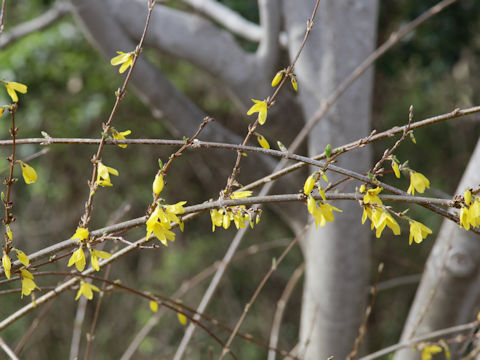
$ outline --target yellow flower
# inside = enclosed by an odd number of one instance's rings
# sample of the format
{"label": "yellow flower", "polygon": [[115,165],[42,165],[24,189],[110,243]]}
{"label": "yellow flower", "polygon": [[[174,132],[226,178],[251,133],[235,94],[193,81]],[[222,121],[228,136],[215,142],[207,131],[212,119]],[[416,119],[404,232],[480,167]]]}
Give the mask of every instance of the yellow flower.
{"label": "yellow flower", "polygon": [[117,176],[119,174],[117,170],[113,168],[106,166],[101,162],[98,163],[98,164],[96,184],[103,187],[108,186],[113,186],[113,185],[110,180],[110,174]]}
{"label": "yellow flower", "polygon": [[152,232],[153,232],[157,239],[161,241],[163,245],[168,246],[167,239],[173,241],[175,240],[175,234],[169,230],[171,227],[170,222],[167,217],[165,213],[160,206],[157,206],[150,216],[146,223],[147,229],[147,233],[146,237],[148,239]]}
{"label": "yellow flower", "polygon": [[283,75],[285,71],[284,70],[280,70],[282,71],[277,72],[272,81],[271,86],[273,87],[277,86],[283,77]]}
{"label": "yellow flower", "polygon": [[430,183],[428,179],[422,174],[411,170],[410,173],[410,185],[407,191],[409,194],[414,195],[416,189],[419,193],[424,193],[425,189],[430,187]]}
{"label": "yellow flower", "polygon": [[366,187],[364,184],[362,184],[359,189],[359,192],[362,193],[365,191]]}
{"label": "yellow flower", "polygon": [[398,178],[402,177],[401,176],[398,163],[392,160],[391,165],[392,168],[394,172],[396,177]]}
{"label": "yellow flower", "polygon": [[83,271],[85,267],[86,263],[85,255],[81,245],[71,256],[67,265],[69,267],[75,264],[76,267],[79,272]]}
{"label": "yellow flower", "polygon": [[460,222],[460,227],[464,227],[467,231],[470,229],[470,218],[469,209],[466,207],[462,207],[459,214]]}
{"label": "yellow flower", "polygon": [[37,179],[37,174],[35,170],[30,166],[21,161],[20,162],[22,170],[22,174],[25,182],[27,184],[35,183]]}
{"label": "yellow flower", "polygon": [[419,222],[413,220],[409,220],[410,230],[409,241],[409,245],[411,245],[413,240],[417,243],[421,243],[428,235],[432,233],[432,230],[426,226]]}
{"label": "yellow flower", "polygon": [[167,219],[167,221],[180,224],[180,220],[176,215],[184,214],[185,213],[185,209],[183,207],[184,204],[186,204],[186,201],[182,201],[172,205],[166,205],[165,208],[165,215]]}
{"label": "yellow flower", "polygon": [[23,251],[16,249],[14,250],[16,251],[18,260],[25,266],[28,266],[30,262],[29,261],[28,257]]}
{"label": "yellow flower", "polygon": [[[131,134],[131,130],[127,130],[122,132],[118,132],[116,129],[112,128],[112,130],[111,128],[112,134],[115,140],[125,140],[127,136]],[[118,146],[122,148],[126,148],[128,146],[125,144],[119,144]]]}
{"label": "yellow flower", "polygon": [[252,195],[252,191],[235,191],[237,192],[233,192],[230,196],[231,199],[238,199],[250,197]]}
{"label": "yellow flower", "polygon": [[19,93],[25,94],[27,91],[27,86],[23,84],[15,82],[11,82],[5,81],[3,82],[7,90],[7,91],[13,102],[18,102],[18,97],[16,93],[16,91],[21,92]]}
{"label": "yellow flower", "polygon": [[88,239],[89,235],[89,230],[86,228],[81,227],[77,227],[76,231],[72,237],[70,238],[73,240],[79,239],[78,240],[78,242]]}
{"label": "yellow flower", "polygon": [[261,147],[265,149],[270,149],[270,146],[268,142],[263,135],[257,133],[257,140]]}
{"label": "yellow flower", "polygon": [[317,203],[312,196],[309,196],[307,203],[307,208],[310,213],[314,216],[316,226],[321,225],[319,226],[324,226],[327,221],[331,223],[334,219],[333,211],[343,212],[341,210],[334,207],[327,203],[321,202],[317,208]]}
{"label": "yellow flower", "polygon": [[153,189],[153,193],[157,195],[160,194],[164,187],[164,179],[162,174],[157,174],[155,177],[152,187]]}
{"label": "yellow flower", "polygon": [[[373,208],[372,210],[371,206],[363,206],[363,211],[364,209],[362,216],[362,224],[364,224],[367,218],[368,217],[372,222]],[[373,228],[373,223],[372,225],[372,230]]]}
{"label": "yellow flower", "polygon": [[40,288],[35,284],[33,275],[27,270],[25,269],[20,269],[21,273],[22,291],[21,296],[23,299],[23,295],[27,296],[31,294],[32,291],[36,288],[40,290]]}
{"label": "yellow flower", "polygon": [[263,101],[252,99],[252,100],[255,104],[248,110],[247,115],[250,115],[254,113],[259,113],[258,118],[260,125],[263,125],[265,122],[267,117],[267,113],[268,107],[267,103],[264,99]]}
{"label": "yellow flower", "polygon": [[223,222],[223,209],[218,210],[216,209],[211,209],[210,212],[212,224],[212,232],[216,231],[215,230],[215,226],[220,227],[222,226]]}
{"label": "yellow flower", "polygon": [[93,297],[93,291],[100,292],[100,289],[94,285],[89,283],[82,280],[81,279],[81,284],[79,289],[75,298],[75,300],[78,300],[82,295],[86,297],[90,301]]}
{"label": "yellow flower", "polygon": [[149,302],[149,306],[152,312],[156,313],[158,310],[158,304],[157,302],[152,300],[152,301]]}
{"label": "yellow flower", "polygon": [[473,227],[477,227],[480,226],[480,198],[476,198],[476,199],[470,207],[469,209],[469,213],[470,223]]}
{"label": "yellow flower", "polygon": [[363,203],[366,204],[370,203],[371,204],[375,204],[382,205],[382,201],[378,196],[378,194],[384,189],[380,187],[376,187],[375,189],[368,189],[366,193],[363,198]]}
{"label": "yellow flower", "polygon": [[389,212],[379,208],[374,209],[371,219],[372,224],[376,229],[376,236],[378,239],[386,226],[390,228],[395,235],[399,235],[401,232],[399,225]]}
{"label": "yellow flower", "polygon": [[5,274],[8,279],[10,279],[11,275],[11,261],[8,255],[7,255],[4,250],[2,259],[2,263],[4,270]]}
{"label": "yellow flower", "polygon": [[107,252],[99,250],[93,249],[89,249],[91,257],[91,261],[92,267],[94,270],[99,271],[100,269],[98,258],[107,259],[111,258],[111,254]]}
{"label": "yellow flower", "polygon": [[246,207],[242,206],[244,207],[237,207],[237,211],[233,214],[233,219],[236,227],[238,231],[238,229],[246,227],[246,222],[248,221],[249,223],[250,219],[250,215],[242,210]]}
{"label": "yellow flower", "polygon": [[129,66],[132,66],[135,53],[134,51],[126,53],[117,50],[117,54],[120,54],[111,59],[111,65],[116,66],[122,64],[120,68],[119,69],[119,73],[122,73],[126,71]]}
{"label": "yellow flower", "polygon": [[233,213],[230,211],[226,211],[224,215],[223,216],[222,222],[223,226],[224,229],[228,229],[230,225],[231,221],[232,219],[233,221]]}
{"label": "yellow flower", "polygon": [[439,353],[443,351],[443,349],[441,346],[437,345],[428,345],[423,348],[421,354],[421,360],[430,360],[432,359],[432,355]]}
{"label": "yellow flower", "polygon": [[316,177],[315,174],[313,174],[309,176],[305,182],[304,187],[304,193],[305,195],[309,195],[313,190],[316,181]]}

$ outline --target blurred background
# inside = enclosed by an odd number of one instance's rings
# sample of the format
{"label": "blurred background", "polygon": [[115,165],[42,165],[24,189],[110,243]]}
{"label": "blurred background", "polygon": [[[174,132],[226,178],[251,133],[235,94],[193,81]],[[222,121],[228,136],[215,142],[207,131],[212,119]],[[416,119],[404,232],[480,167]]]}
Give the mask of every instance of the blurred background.
{"label": "blurred background", "polygon": [[[0,79],[17,81],[28,85],[28,93],[22,96],[16,116],[20,138],[41,137],[41,130],[53,137],[100,138],[101,122],[106,121],[115,100],[114,92],[123,82],[116,69],[90,45],[71,15],[67,14],[46,29],[28,35],[0,49]],[[372,128],[381,131],[407,122],[409,105],[414,105],[414,121],[479,104],[480,36],[480,2],[465,0],[451,7],[417,29],[376,63]],[[15,246],[28,254],[71,236],[83,211],[83,204],[88,195],[87,181],[91,172],[90,159],[97,147],[90,145],[50,145],[47,153],[30,162],[38,174],[38,182],[28,187],[21,181],[14,185],[14,213],[18,218],[13,226]],[[234,229],[211,231],[210,217],[205,215],[193,220],[169,247],[139,251],[122,259],[112,267],[110,277],[127,285],[169,296],[185,282],[209,267],[223,256],[234,234]],[[412,168],[420,171],[431,180],[433,195],[453,194],[480,133],[480,122],[477,115],[453,120],[415,131],[416,145],[407,140],[396,153],[402,162],[408,159]],[[91,228],[99,228],[111,222],[142,216],[151,199],[151,183],[158,168],[158,159],[166,160],[175,149],[171,147],[129,145],[126,149],[110,146],[104,152],[105,163],[119,170],[120,176],[114,178],[114,190],[100,190],[97,195]],[[267,207],[260,223],[241,246],[243,250],[250,249],[233,262],[217,293],[217,300],[207,313],[225,324],[233,324],[275,257],[279,255],[294,234]],[[146,300],[125,293],[113,292],[105,295],[95,336],[92,359],[118,359],[133,337],[152,315]],[[170,80],[209,114],[235,131],[240,127],[243,115],[225,93],[206,75],[188,63],[148,50],[145,54],[160,67]],[[68,358],[76,305],[72,290],[60,296],[46,313],[20,353],[20,358],[49,359]],[[369,326],[368,349],[378,349],[397,341],[416,287],[413,283],[379,292]],[[300,249],[295,248],[274,274],[250,313],[241,330],[267,343],[275,305],[292,273],[303,261]],[[420,274],[433,241],[425,241],[412,252],[407,242],[386,234],[373,242],[374,258],[387,264],[382,280]],[[161,121],[155,120],[131,88],[115,117],[114,126],[119,131],[132,130],[131,138],[173,138]],[[171,203],[187,199],[190,206],[219,195],[202,185],[202,174],[192,172],[188,153],[175,161],[168,177],[169,183],[162,194]],[[144,340],[133,359],[171,359],[184,330],[175,314],[168,312]],[[436,1],[380,1],[378,44],[386,40],[391,33],[432,6]],[[5,35],[14,27],[47,11],[54,2],[47,0],[19,0],[6,5]],[[289,300],[282,325],[279,348],[290,349],[297,343],[302,287],[300,282]],[[18,344],[39,313],[39,309],[4,330],[1,337],[9,344]],[[219,347],[205,332],[198,332],[191,346],[188,359],[207,359],[210,349]],[[232,349],[242,359],[266,359],[266,350],[250,343],[237,339]],[[226,4],[251,21],[258,22],[257,0],[223,0]],[[14,295],[2,295],[0,313],[2,319],[31,300]],[[412,206],[411,217],[421,219],[436,232],[442,219],[420,207]],[[185,304],[196,306],[208,283],[208,277],[194,285],[182,299]],[[25,158],[45,148],[38,145],[22,145],[17,148],[17,158]],[[4,114],[1,119],[0,134],[2,139],[9,139],[10,117]],[[374,143],[375,159],[380,158],[385,148],[396,140]],[[7,175],[9,147],[3,147],[0,168]],[[83,330],[89,329],[94,308],[90,302]],[[144,228],[129,232],[128,239],[133,241],[144,235]],[[62,279],[38,278],[37,284],[51,286]],[[244,49],[255,51],[255,44],[241,39]],[[9,104],[6,91],[0,91],[0,104]],[[50,268],[64,271],[67,261],[61,261]],[[391,183],[405,189],[408,185],[405,178]],[[1,289],[16,288],[17,283]]]}

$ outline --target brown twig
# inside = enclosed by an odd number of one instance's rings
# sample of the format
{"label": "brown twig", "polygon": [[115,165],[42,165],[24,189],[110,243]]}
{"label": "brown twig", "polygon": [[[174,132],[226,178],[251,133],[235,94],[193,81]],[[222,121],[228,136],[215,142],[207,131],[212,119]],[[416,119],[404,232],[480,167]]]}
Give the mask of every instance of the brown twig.
{"label": "brown twig", "polygon": [[365,316],[364,320],[359,329],[358,337],[355,340],[353,348],[350,353],[345,360],[353,360],[357,354],[361,343],[366,332],[368,321],[370,317],[376,297],[378,293],[378,286],[383,270],[384,266],[383,262],[378,265],[376,279],[374,284],[371,288],[371,295],[370,302],[365,311]]}

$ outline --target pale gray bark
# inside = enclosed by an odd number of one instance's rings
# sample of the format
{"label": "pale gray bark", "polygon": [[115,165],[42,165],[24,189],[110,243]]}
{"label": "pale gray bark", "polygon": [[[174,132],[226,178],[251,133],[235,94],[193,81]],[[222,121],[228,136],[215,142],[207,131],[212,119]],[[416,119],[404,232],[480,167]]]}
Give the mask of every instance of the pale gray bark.
{"label": "pale gray bark", "polygon": [[[476,234],[469,232],[450,221],[444,220],[434,246],[430,254],[418,289],[405,326],[402,334],[401,341],[407,341],[411,336],[414,329],[417,336],[458,324],[466,323],[475,319],[480,299],[480,238]],[[479,141],[455,193],[462,194],[469,187],[477,187],[480,183],[480,141]],[[395,360],[403,360],[420,359],[420,354],[410,349],[397,352]],[[426,306],[427,308],[424,318],[417,327],[418,321]],[[461,358],[458,354],[452,354],[453,358]],[[431,294],[435,291],[434,296],[430,304]]]}
{"label": "pale gray bark", "polygon": [[[365,306],[364,289],[368,281],[370,230],[360,224],[361,210],[356,203],[342,204],[343,214],[336,213],[335,222],[318,229],[312,228],[303,243],[306,266],[301,324],[301,341],[300,354],[305,351],[305,359],[325,359],[332,354],[339,359],[346,358],[352,347],[364,314]],[[376,36],[377,1],[325,0],[320,3],[318,17],[312,34],[296,68],[300,89],[300,97],[306,117],[312,116],[320,104],[357,65],[371,53],[375,46]],[[372,72],[368,71],[350,88],[320,123],[315,126],[309,137],[309,154],[321,153],[329,142],[334,147],[369,133],[371,112]],[[289,47],[291,56],[296,52],[303,37],[305,22],[311,11],[310,2],[284,1],[284,11],[290,43]],[[361,172],[368,171],[370,164],[370,152],[368,148],[341,157],[339,165]],[[335,181],[336,177],[329,175],[329,179]]]}

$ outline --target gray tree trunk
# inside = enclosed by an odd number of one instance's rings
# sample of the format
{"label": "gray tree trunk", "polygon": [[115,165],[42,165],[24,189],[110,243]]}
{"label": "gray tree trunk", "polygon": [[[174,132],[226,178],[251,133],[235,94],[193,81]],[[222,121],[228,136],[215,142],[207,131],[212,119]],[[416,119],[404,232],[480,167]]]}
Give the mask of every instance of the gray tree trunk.
{"label": "gray tree trunk", "polygon": [[[401,341],[408,341],[415,329],[415,336],[417,336],[440,329],[474,320],[479,309],[480,295],[480,240],[478,235],[461,228],[456,224],[448,220],[444,220],[434,246],[431,252],[405,326],[402,334]],[[480,183],[480,141],[479,141],[457,189],[457,194],[461,194],[469,187],[477,187]],[[396,353],[395,360],[405,360],[420,359],[420,353],[410,349],[406,349]],[[418,320],[426,307],[427,309],[424,317],[417,327]],[[452,358],[458,359],[461,355],[453,353]],[[435,290],[435,295],[430,303],[431,295]]]}
{"label": "gray tree trunk", "polygon": [[[301,320],[301,343],[300,352],[306,359],[319,360],[334,354],[336,359],[344,359],[351,350],[365,311],[365,288],[368,282],[368,271],[370,263],[370,229],[361,225],[361,210],[357,203],[342,203],[335,205],[345,211],[337,215],[335,221],[321,228],[311,228],[303,242],[303,248],[306,261],[306,269]],[[348,0],[323,0],[320,5],[315,27],[296,69],[300,87],[300,97],[307,119],[317,110],[321,103],[352,70],[374,50],[376,42],[377,0],[356,1]],[[334,147],[369,134],[370,128],[372,82],[372,70],[363,76],[343,96],[322,121],[315,126],[309,137],[309,155],[320,154],[329,143]],[[290,55],[294,55],[303,36],[305,21],[311,11],[311,2],[285,0],[284,4]],[[340,166],[362,172],[368,171],[370,164],[370,152],[367,148],[341,157]],[[339,178],[329,174],[329,180],[334,181]],[[354,187],[348,184],[349,191]]]}

